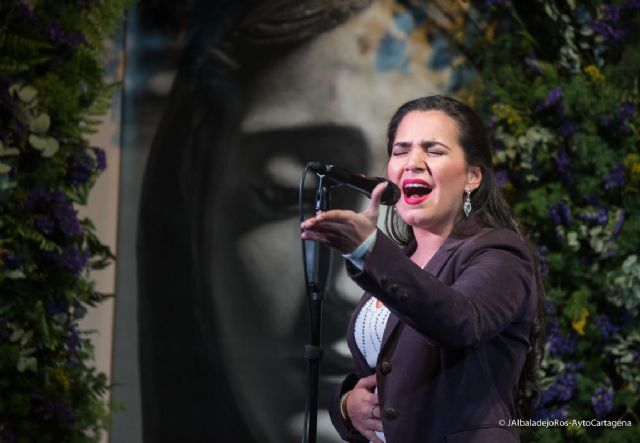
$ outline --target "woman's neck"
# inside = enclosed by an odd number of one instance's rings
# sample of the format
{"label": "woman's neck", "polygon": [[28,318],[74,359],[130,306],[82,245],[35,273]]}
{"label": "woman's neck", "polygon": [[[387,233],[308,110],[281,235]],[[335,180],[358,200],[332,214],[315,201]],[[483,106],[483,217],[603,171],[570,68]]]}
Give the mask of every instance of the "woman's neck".
{"label": "woman's neck", "polygon": [[446,234],[438,233],[414,227],[414,234],[417,244],[416,250],[414,252],[411,256],[412,261],[421,267],[424,267],[431,259],[440,248],[449,235],[449,231]]}

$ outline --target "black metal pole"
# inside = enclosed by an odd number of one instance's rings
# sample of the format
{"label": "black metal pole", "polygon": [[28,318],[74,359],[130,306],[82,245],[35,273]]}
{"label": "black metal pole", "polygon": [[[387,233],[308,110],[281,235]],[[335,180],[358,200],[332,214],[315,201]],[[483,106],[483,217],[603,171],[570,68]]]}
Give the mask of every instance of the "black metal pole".
{"label": "black metal pole", "polygon": [[[323,350],[321,346],[322,320],[322,303],[330,266],[330,252],[329,248],[315,241],[304,240],[303,257],[305,267],[309,312],[310,330],[309,343],[305,345],[304,356],[307,362],[307,377],[305,413],[305,418],[302,443],[315,443],[317,438],[317,421],[320,362],[322,358]],[[319,182],[316,194],[315,207],[316,213],[330,209],[330,187],[325,182],[323,176],[319,176]]]}

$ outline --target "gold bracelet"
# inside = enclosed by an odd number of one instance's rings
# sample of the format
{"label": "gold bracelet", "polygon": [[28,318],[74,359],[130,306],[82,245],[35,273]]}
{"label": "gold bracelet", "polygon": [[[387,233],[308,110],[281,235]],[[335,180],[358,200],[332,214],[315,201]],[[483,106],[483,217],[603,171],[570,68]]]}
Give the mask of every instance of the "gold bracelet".
{"label": "gold bracelet", "polygon": [[352,427],[351,421],[347,412],[346,407],[346,402],[349,395],[351,391],[348,391],[340,397],[339,408],[341,416],[343,420],[347,425],[348,429]]}

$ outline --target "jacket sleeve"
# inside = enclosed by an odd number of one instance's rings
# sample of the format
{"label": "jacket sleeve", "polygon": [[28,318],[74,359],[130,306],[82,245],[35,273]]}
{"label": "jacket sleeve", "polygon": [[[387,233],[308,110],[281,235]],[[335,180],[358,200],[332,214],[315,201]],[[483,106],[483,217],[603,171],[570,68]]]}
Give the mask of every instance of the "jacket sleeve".
{"label": "jacket sleeve", "polygon": [[374,246],[365,259],[364,271],[359,271],[348,264],[349,274],[355,282],[378,298],[396,315],[404,322],[424,335],[429,341],[442,348],[458,348],[475,347],[497,335],[512,322],[516,320],[535,294],[535,281],[531,260],[524,242],[514,233],[505,229],[497,229],[488,231],[466,241],[454,252],[447,265],[454,267],[453,283],[449,286],[415,264],[383,233],[379,232]]}
{"label": "jacket sleeve", "polygon": [[339,408],[339,402],[343,394],[353,389],[359,379],[357,375],[352,373],[347,376],[341,385],[334,390],[329,406],[329,415],[334,426],[340,436],[344,441],[357,443],[364,442],[368,442],[368,440],[356,430],[348,428],[346,424],[343,420]]}

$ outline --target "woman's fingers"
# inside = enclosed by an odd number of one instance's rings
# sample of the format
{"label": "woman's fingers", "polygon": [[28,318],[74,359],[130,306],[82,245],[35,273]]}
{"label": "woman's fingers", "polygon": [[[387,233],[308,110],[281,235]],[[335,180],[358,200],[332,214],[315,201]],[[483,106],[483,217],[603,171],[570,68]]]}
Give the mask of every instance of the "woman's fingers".
{"label": "woman's fingers", "polygon": [[[356,249],[376,228],[375,224],[370,220],[366,214],[359,214],[349,210],[332,210],[326,212],[320,213],[313,217],[306,220],[301,224],[302,238],[309,240],[318,240],[343,253],[349,253]],[[317,235],[311,233],[317,233]]]}
{"label": "woman's fingers", "polygon": [[366,212],[377,219],[379,212],[380,203],[382,196],[388,185],[388,182],[382,182],[376,186],[372,192],[371,197],[370,203]]}
{"label": "woman's fingers", "polygon": [[360,378],[355,387],[359,387],[364,388],[371,392],[373,391],[377,384],[377,381],[376,374],[372,374],[372,375],[366,377]]}
{"label": "woman's fingers", "polygon": [[353,425],[360,433],[371,441],[384,443],[375,434],[376,431],[381,432],[383,431],[382,423],[380,417],[380,411],[377,394],[374,392],[376,384],[376,374],[367,377],[361,378],[357,383],[347,398],[347,412]]}

